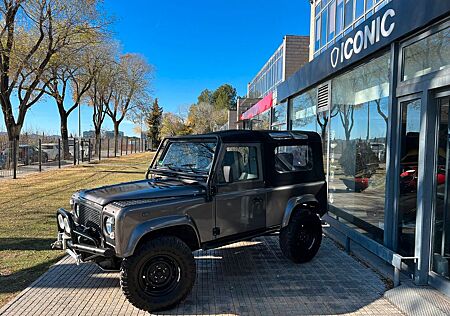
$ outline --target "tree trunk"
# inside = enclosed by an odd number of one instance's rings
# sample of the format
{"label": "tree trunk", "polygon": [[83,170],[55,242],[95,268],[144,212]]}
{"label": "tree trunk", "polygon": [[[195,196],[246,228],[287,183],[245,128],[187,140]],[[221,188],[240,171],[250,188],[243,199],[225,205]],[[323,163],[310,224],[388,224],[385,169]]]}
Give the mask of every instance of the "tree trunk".
{"label": "tree trunk", "polygon": [[114,156],[116,156],[118,151],[118,144],[119,132],[119,128],[120,122],[116,121],[114,123]]}
{"label": "tree trunk", "polygon": [[67,114],[60,111],[60,126],[62,142],[62,151],[64,159],[70,159],[69,145],[68,126],[68,116]]}
{"label": "tree trunk", "polygon": [[[14,170],[17,170],[18,163],[19,157],[19,148],[20,134],[22,126],[18,124],[14,123],[12,124],[8,124],[6,125],[7,129],[9,144],[9,154],[10,156],[8,160],[10,164],[10,168]],[[14,172],[14,180],[16,177],[16,172]],[[24,160],[27,157],[23,157]]]}
{"label": "tree trunk", "polygon": [[95,151],[96,155],[98,155],[100,154],[101,146],[100,147],[101,141],[101,132],[100,128],[95,128]]}

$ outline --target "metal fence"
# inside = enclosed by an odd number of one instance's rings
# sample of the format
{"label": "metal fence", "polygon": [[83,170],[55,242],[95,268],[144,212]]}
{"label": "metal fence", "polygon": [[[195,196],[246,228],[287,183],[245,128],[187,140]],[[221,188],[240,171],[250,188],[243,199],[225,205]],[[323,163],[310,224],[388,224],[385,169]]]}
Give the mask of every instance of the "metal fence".
{"label": "metal fence", "polygon": [[114,139],[104,138],[97,142],[93,139],[87,138],[70,138],[65,147],[62,139],[57,137],[32,137],[22,136],[19,142],[15,141],[0,140],[0,179],[10,177],[15,179],[18,174],[24,174],[34,172],[39,172],[53,168],[60,168],[69,165],[75,165],[96,160],[127,155],[148,150],[148,145],[144,139],[129,137],[125,137],[119,138],[116,147]]}

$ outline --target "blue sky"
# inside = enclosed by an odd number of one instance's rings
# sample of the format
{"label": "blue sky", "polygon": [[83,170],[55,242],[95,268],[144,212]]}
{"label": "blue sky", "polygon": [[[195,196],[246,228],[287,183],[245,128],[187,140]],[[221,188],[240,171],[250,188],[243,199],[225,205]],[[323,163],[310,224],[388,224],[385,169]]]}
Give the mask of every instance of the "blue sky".
{"label": "blue sky", "polygon": [[[121,42],[123,52],[141,53],[156,69],[152,90],[166,112],[177,112],[186,108],[195,101],[201,91],[206,88],[214,89],[225,82],[235,86],[239,95],[245,95],[247,84],[281,43],[285,34],[309,35],[310,3],[306,0],[292,0],[264,1],[259,0],[177,1],[146,1],[142,0],[126,1],[105,0],[104,9],[116,19],[112,29],[116,38]],[[54,102],[49,98],[32,107],[27,115],[24,130],[59,134],[59,117]],[[83,105],[82,110],[82,130],[92,129],[91,109]],[[73,113],[69,119],[69,131],[76,135],[78,128],[78,113]],[[133,135],[133,124],[125,121],[120,129],[129,135]],[[5,130],[2,114],[0,113],[0,132]],[[108,130],[113,126],[107,117],[104,125]]]}

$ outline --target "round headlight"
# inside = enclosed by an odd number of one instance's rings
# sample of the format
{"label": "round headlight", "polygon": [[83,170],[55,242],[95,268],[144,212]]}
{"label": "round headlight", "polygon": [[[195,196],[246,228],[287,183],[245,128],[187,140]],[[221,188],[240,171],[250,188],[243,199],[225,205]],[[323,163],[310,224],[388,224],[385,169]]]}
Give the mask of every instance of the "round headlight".
{"label": "round headlight", "polygon": [[61,214],[58,214],[57,217],[58,225],[61,230],[63,230],[65,226],[63,217]]}
{"label": "round headlight", "polygon": [[107,217],[105,221],[105,230],[108,235],[113,239],[114,237],[114,226],[115,222],[114,217]]}
{"label": "round headlight", "polygon": [[71,232],[70,226],[67,218],[65,217],[63,221],[64,223],[64,229],[67,234],[70,234]]}

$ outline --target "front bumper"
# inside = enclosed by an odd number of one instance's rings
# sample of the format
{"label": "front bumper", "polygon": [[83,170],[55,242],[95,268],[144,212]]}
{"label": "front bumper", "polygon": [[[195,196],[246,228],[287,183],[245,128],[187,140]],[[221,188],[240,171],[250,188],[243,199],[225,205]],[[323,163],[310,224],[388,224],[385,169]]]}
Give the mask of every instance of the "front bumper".
{"label": "front bumper", "polygon": [[[77,264],[83,262],[92,260],[99,257],[110,258],[115,256],[115,252],[114,249],[101,247],[97,238],[93,236],[89,228],[76,224],[73,219],[73,214],[62,208],[58,210],[56,215],[58,232],[57,239],[52,245],[52,249],[58,249],[65,250],[71,257],[75,259]],[[61,221],[57,218],[61,216],[65,228],[61,228],[59,222]]]}

